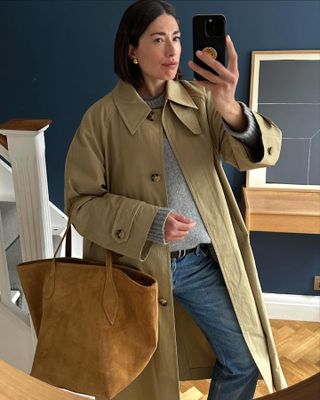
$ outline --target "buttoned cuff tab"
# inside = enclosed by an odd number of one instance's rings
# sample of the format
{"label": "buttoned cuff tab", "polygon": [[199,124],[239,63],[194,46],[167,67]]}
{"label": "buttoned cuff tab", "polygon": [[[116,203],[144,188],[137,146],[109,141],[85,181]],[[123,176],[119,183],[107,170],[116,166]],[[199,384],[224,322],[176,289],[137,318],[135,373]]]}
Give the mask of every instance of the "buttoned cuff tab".
{"label": "buttoned cuff tab", "polygon": [[131,230],[135,215],[140,207],[140,204],[135,203],[131,208],[128,203],[124,201],[119,207],[116,215],[114,223],[112,229],[112,236],[117,243],[125,242],[128,240]]}

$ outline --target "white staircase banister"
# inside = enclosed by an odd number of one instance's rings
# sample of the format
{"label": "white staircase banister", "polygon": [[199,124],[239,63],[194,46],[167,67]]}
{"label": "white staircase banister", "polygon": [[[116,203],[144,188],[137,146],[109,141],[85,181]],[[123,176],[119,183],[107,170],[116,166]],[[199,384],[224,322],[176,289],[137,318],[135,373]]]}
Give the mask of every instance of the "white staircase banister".
{"label": "white staircase banister", "polygon": [[4,239],[1,210],[0,212],[0,301],[7,305],[11,304],[11,299],[10,284],[6,257],[5,252]]}
{"label": "white staircase banister", "polygon": [[22,257],[23,262],[38,259],[49,258],[53,256],[52,228],[51,223],[47,178],[45,158],[45,149],[44,132],[49,126],[52,120],[31,120],[15,119],[0,124],[0,134],[7,136],[8,149],[11,164],[19,223],[21,229],[20,234]]}

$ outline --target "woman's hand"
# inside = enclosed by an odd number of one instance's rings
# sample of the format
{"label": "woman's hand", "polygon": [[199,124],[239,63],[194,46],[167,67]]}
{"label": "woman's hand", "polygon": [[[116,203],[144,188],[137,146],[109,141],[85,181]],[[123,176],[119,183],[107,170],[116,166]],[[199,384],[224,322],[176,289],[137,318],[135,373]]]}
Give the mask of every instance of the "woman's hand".
{"label": "woman's hand", "polygon": [[241,106],[235,99],[236,89],[239,77],[238,64],[237,59],[238,59],[236,51],[229,35],[226,37],[226,45],[229,59],[228,66],[224,67],[221,63],[216,60],[210,55],[199,50],[196,53],[198,58],[216,71],[218,75],[204,69],[199,66],[192,61],[188,62],[189,67],[194,71],[204,77],[207,81],[196,81],[198,85],[205,87],[212,92],[212,100],[215,108],[229,125],[234,130],[240,132],[244,131],[246,127],[246,119]]}
{"label": "woman's hand", "polygon": [[182,240],[187,236],[190,231],[196,224],[196,222],[189,218],[171,211],[166,221],[164,229],[165,233],[165,240],[166,242]]}

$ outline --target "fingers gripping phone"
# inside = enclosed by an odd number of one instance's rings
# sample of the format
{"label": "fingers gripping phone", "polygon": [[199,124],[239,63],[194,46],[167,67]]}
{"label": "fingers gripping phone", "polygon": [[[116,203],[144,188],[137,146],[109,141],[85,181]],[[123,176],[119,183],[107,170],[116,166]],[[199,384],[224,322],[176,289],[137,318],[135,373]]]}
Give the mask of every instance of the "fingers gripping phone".
{"label": "fingers gripping phone", "polygon": [[[226,29],[226,19],[224,15],[197,15],[193,17],[193,56],[194,62],[203,68],[217,74],[214,70],[200,60],[196,55],[196,50],[201,50],[207,52],[225,66],[225,51],[226,43],[225,45]],[[206,79],[194,71],[195,80],[204,80]]]}

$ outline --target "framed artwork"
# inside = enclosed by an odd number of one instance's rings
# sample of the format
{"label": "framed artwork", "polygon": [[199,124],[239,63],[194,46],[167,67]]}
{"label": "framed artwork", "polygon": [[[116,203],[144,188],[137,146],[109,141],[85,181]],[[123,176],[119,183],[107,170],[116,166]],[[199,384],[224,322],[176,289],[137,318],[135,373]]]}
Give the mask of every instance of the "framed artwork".
{"label": "framed artwork", "polygon": [[282,131],[283,137],[281,154],[277,164],[273,167],[255,170],[247,172],[246,187],[278,187],[308,189],[320,189],[320,50],[311,50],[293,51],[252,51],[251,83],[250,92],[250,109],[266,116],[277,124]]}
{"label": "framed artwork", "polygon": [[319,234],[320,230],[320,50],[288,51],[252,51],[252,62],[250,96],[250,108],[265,116],[274,122],[280,127],[283,137],[280,157],[275,166],[248,171],[246,177],[246,185],[243,189],[244,204],[243,208],[246,225],[249,231],[262,231]]}

